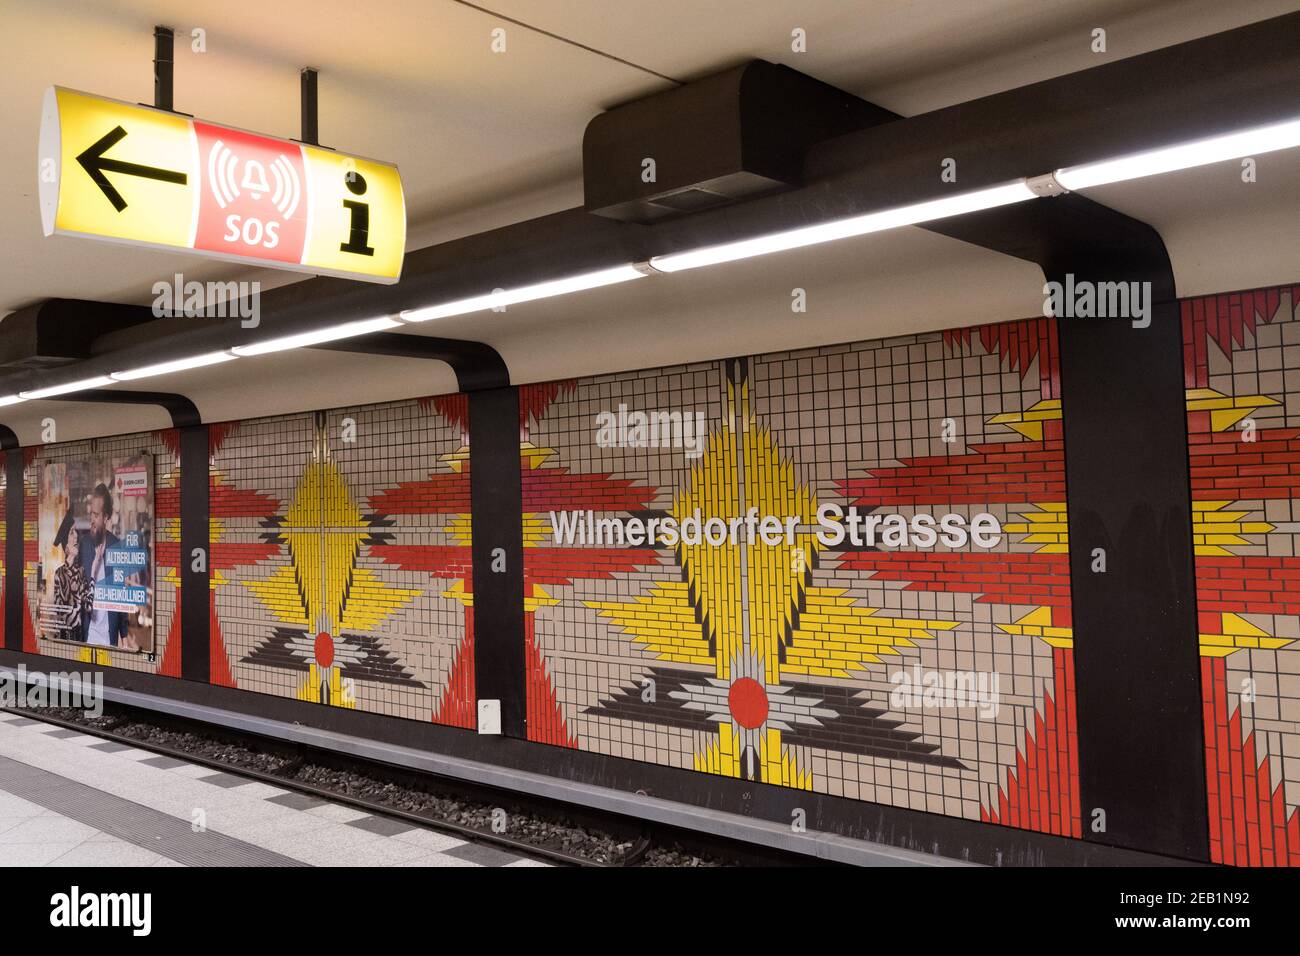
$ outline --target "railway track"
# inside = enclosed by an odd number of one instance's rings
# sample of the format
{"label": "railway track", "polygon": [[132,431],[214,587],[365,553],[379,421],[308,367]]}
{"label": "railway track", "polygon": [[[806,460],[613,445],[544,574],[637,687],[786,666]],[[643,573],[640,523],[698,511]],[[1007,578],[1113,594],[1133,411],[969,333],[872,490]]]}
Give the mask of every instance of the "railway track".
{"label": "railway track", "polygon": [[702,867],[753,865],[811,865],[822,861],[667,827],[550,800],[346,756],[337,753],[121,705],[110,705],[102,718],[87,718],[82,712],[53,708],[26,708],[14,711],[36,720],[326,800],[556,865],[575,868]]}

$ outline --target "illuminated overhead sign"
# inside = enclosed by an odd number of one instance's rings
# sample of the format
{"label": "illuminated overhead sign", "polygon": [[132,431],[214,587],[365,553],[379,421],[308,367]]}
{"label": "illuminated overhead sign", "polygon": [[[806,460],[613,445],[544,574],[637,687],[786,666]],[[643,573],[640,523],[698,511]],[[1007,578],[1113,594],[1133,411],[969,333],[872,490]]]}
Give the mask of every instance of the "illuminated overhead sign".
{"label": "illuminated overhead sign", "polygon": [[40,198],[44,235],[75,235],[191,252],[208,257],[390,284],[399,279],[405,247],[405,210],[400,174],[395,166],[293,141],[272,138],[192,119],[183,115],[53,87],[45,95],[39,154]]}

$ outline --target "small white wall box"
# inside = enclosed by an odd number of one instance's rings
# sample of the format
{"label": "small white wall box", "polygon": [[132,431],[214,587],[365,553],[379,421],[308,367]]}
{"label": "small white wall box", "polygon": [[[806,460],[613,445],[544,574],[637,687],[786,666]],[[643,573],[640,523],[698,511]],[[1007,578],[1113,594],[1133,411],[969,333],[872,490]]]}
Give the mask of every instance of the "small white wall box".
{"label": "small white wall box", "polygon": [[478,734],[501,735],[501,712],[499,699],[486,699],[478,701]]}

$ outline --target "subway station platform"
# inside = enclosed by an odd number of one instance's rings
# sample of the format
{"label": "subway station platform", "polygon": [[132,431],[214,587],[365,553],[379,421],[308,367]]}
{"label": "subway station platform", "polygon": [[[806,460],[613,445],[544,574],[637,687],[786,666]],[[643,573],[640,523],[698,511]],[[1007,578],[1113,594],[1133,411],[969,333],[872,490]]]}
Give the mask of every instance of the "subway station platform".
{"label": "subway station platform", "polygon": [[454,867],[543,866],[547,864],[356,809],[66,729],[0,710],[0,866],[152,867],[199,866],[355,866]]}

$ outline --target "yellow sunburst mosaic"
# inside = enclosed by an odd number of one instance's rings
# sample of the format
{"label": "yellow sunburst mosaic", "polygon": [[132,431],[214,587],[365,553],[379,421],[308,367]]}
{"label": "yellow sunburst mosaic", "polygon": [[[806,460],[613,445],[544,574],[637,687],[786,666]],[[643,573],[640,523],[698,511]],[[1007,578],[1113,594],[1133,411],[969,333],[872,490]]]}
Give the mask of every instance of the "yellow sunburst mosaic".
{"label": "yellow sunburst mosaic", "polygon": [[[277,621],[308,633],[317,632],[335,640],[343,632],[374,632],[393,613],[419,596],[421,591],[386,585],[376,572],[358,565],[362,547],[371,530],[336,464],[326,459],[307,463],[283,519],[279,536],[287,546],[290,563],[276,567],[266,579],[241,581]],[[308,675],[296,691],[299,699],[348,707],[356,706],[341,689],[341,670],[336,666],[322,668],[311,660]]]}
{"label": "yellow sunburst mosaic", "polygon": [[1062,419],[1062,408],[1060,399],[1044,399],[1022,411],[999,414],[988,419],[988,423],[1004,425],[1032,441],[1042,441],[1044,437],[1044,422]]}
{"label": "yellow sunburst mosaic", "polygon": [[396,610],[419,595],[420,591],[385,586],[371,570],[356,567],[362,544],[370,530],[335,463],[317,460],[307,465],[285,516],[282,536],[288,544],[291,565],[278,567],[268,579],[243,582],[280,622],[304,628],[318,628],[336,634],[343,629],[371,630]]}
{"label": "yellow sunburst mosaic", "polygon": [[1009,522],[1004,524],[1003,530],[1010,534],[1024,535],[1020,543],[1037,545],[1036,552],[1065,554],[1069,552],[1067,508],[1065,502],[1032,503],[1036,511],[1019,511],[1022,522]]}
{"label": "yellow sunburst mosaic", "polygon": [[[544,515],[532,513],[522,515],[523,547],[538,547],[552,540],[552,529],[548,518]],[[458,514],[450,517],[445,526],[441,530],[445,531],[456,546],[472,547],[472,523],[471,516],[467,514]]]}
{"label": "yellow sunburst mosaic", "polygon": [[[524,601],[524,609],[527,614],[544,607],[554,606],[560,603],[558,599],[553,597],[540,585],[532,582]],[[465,607],[474,607],[474,593],[465,590],[464,581],[456,581],[451,587],[441,593],[442,597],[457,601]]]}
{"label": "yellow sunburst mosaic", "polygon": [[82,647],[77,649],[77,655],[76,659],[81,663],[93,663],[99,666],[111,666],[113,662],[109,651],[103,648]]}
{"label": "yellow sunburst mosaic", "polygon": [[787,651],[783,672],[813,676],[848,677],[868,663],[883,663],[883,657],[899,656],[899,647],[915,647],[915,641],[934,638],[932,631],[947,631],[959,626],[955,621],[894,618],[877,616],[879,609],[855,606],[855,599],[846,595],[845,589],[809,587],[805,592],[806,610],[799,615],[799,625],[794,631],[794,639]]}
{"label": "yellow sunburst mosaic", "polygon": [[1217,615],[1220,622],[1219,633],[1199,633],[1198,638],[1200,654],[1206,657],[1225,657],[1240,649],[1256,649],[1269,650],[1281,648],[1293,643],[1292,639],[1275,637],[1235,613],[1224,612]]}
{"label": "yellow sunburst mosaic", "polygon": [[[799,789],[811,790],[813,781],[811,772],[799,768],[792,754],[781,745],[780,731],[769,730],[759,737],[759,759],[763,781]],[[736,735],[731,724],[724,723],[719,726],[718,740],[694,756],[694,768],[699,771],[737,778],[742,776],[742,749],[737,746]]]}
{"label": "yellow sunburst mosaic", "polygon": [[1243,536],[1266,534],[1276,529],[1273,524],[1263,521],[1247,521],[1252,512],[1247,510],[1226,510],[1232,501],[1193,501],[1193,540],[1195,555],[1222,556],[1235,554],[1229,549],[1233,546],[1247,546],[1255,543]]}
{"label": "yellow sunburst mosaic", "polygon": [[1019,618],[1013,624],[998,624],[998,628],[1007,634],[1037,637],[1052,647],[1073,648],[1073,635],[1072,628],[1054,626],[1051,607],[1039,607]]}
{"label": "yellow sunburst mosaic", "polygon": [[1210,388],[1188,389],[1186,395],[1186,406],[1188,411],[1195,412],[1202,411],[1209,412],[1212,430],[1217,431],[1224,431],[1231,428],[1261,407],[1281,405],[1278,400],[1263,395],[1229,396]]}
{"label": "yellow sunburst mosaic", "polygon": [[[348,709],[356,709],[355,697],[344,692],[343,680],[341,670],[335,666],[325,669],[329,677],[326,681],[321,667],[313,660],[309,665],[308,677],[295,693],[295,697],[300,700],[315,703],[326,703]],[[323,684],[328,686],[328,697],[322,691]]]}
{"label": "yellow sunburst mosaic", "polygon": [[696,607],[690,600],[688,583],[679,581],[658,582],[645,594],[638,597],[632,602],[609,602],[587,601],[587,606],[597,610],[657,658],[678,663],[713,666],[714,658],[697,617]]}
{"label": "yellow sunburst mosaic", "polygon": [[[659,582],[634,600],[583,602],[619,627],[656,659],[680,664],[712,667],[718,684],[752,694],[758,685],[776,691],[785,675],[847,678],[855,671],[957,626],[958,622],[884,617],[874,608],[860,606],[845,589],[812,586],[812,570],[821,547],[816,534],[818,504],[815,493],[798,478],[793,461],[782,453],[769,430],[750,413],[748,380],[727,380],[727,403],[721,426],[710,433],[705,449],[667,511],[680,524],[694,515],[731,522],[756,508],[758,513],[796,520],[795,532],[774,543],[730,537],[722,544],[680,544],[676,549],[685,580]],[[735,719],[718,723],[718,736],[693,757],[697,769],[729,776],[760,772],[763,780],[804,788],[811,786],[811,775],[781,743],[781,730],[766,723],[758,727]]]}

